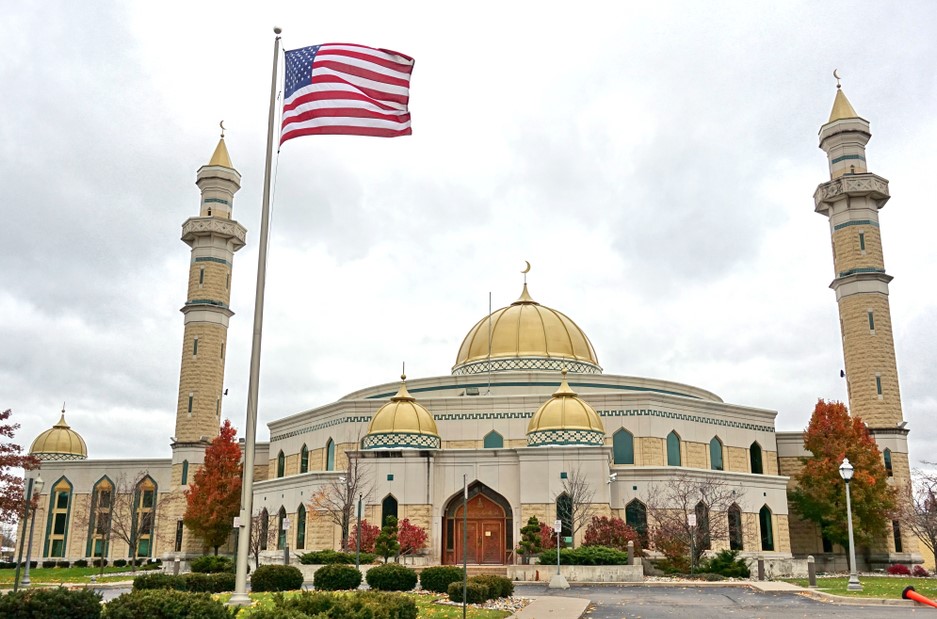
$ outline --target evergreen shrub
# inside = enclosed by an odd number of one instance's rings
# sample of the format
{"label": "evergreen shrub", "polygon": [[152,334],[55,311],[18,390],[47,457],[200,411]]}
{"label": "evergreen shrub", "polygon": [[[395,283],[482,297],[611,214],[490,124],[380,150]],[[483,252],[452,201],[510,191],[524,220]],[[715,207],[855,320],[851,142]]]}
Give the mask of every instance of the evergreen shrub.
{"label": "evergreen shrub", "polygon": [[491,574],[476,575],[469,579],[469,582],[475,582],[483,584],[489,588],[489,599],[503,598],[512,596],[514,591],[514,583],[509,579],[502,576]]}
{"label": "evergreen shrub", "polygon": [[231,572],[235,572],[235,566],[233,561],[230,557],[218,555],[205,555],[192,560],[191,565],[191,571],[198,573],[210,573]]}
{"label": "evergreen shrub", "polygon": [[[354,564],[356,560],[356,553],[352,552],[340,552],[332,550],[322,550],[318,551],[311,551],[300,556],[300,563],[311,565],[322,565],[338,563],[343,564]],[[360,552],[360,564],[372,564],[376,557],[374,553]]]}
{"label": "evergreen shrub", "polygon": [[78,559],[72,563],[72,566],[78,568],[84,568],[88,567],[88,561],[85,559]]}
{"label": "evergreen shrub", "polygon": [[[470,580],[466,585],[466,603],[475,604],[479,604],[483,603],[489,599],[490,590],[485,584],[478,582],[474,582]],[[459,603],[462,602],[463,585],[460,581],[449,584],[448,595],[451,601]]]}
{"label": "evergreen shrub", "polygon": [[[560,563],[564,565],[626,565],[628,561],[628,553],[604,546],[583,546],[576,548],[565,548],[560,550]],[[557,565],[556,548],[543,551],[540,555],[539,564]]]}
{"label": "evergreen shrub", "polygon": [[0,595],[0,617],[7,619],[98,619],[101,615],[101,597],[99,593],[90,589],[81,589],[71,590],[60,587],[54,588],[31,588]]}
{"label": "evergreen shrub", "polygon": [[738,557],[739,551],[724,549],[711,558],[702,560],[698,571],[716,574],[726,577],[733,578],[750,578],[750,570],[744,560]]}
{"label": "evergreen shrub", "polygon": [[297,567],[286,565],[260,565],[251,576],[251,590],[255,592],[265,592],[288,591],[301,589],[304,581],[302,573]]}
{"label": "evergreen shrub", "polygon": [[209,594],[167,590],[152,590],[148,591],[135,591],[119,596],[105,605],[102,617],[108,619],[232,619],[238,610],[229,610],[222,602],[212,599]]}
{"label": "evergreen shrub", "polygon": [[315,589],[329,591],[356,589],[360,586],[362,579],[361,571],[353,566],[336,563],[331,564],[327,564],[315,571],[313,578],[313,582]]}
{"label": "evergreen shrub", "polygon": [[366,575],[366,579],[369,586],[373,589],[381,591],[410,591],[416,586],[417,580],[417,575],[415,570],[399,564],[393,563],[387,563],[370,568]]}
{"label": "evergreen shrub", "polygon": [[112,564],[116,567],[124,567],[128,564],[127,560],[123,559],[116,559]]}
{"label": "evergreen shrub", "polygon": [[449,565],[435,566],[426,568],[421,571],[419,577],[421,588],[424,590],[439,593],[447,593],[449,584],[455,582],[461,582],[463,578],[463,569],[458,567]]}

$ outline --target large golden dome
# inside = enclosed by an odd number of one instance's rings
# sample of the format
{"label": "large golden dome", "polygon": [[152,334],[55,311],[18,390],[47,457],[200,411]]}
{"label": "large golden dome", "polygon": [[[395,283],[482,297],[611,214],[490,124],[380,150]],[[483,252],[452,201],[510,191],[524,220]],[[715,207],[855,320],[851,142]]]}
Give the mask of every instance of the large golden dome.
{"label": "large golden dome", "polygon": [[541,406],[532,417],[527,430],[528,446],[565,445],[604,445],[605,432],[604,426],[595,410],[588,404],[579,398],[567,383],[565,368],[560,386],[550,399]]}
{"label": "large golden dome", "polygon": [[[589,338],[570,318],[558,311],[539,304],[530,297],[525,282],[521,297],[509,306],[498,310],[480,320],[465,337],[452,370],[453,374],[475,374],[493,371],[531,370],[559,370],[564,367],[575,373],[602,373],[596,355]],[[489,364],[489,336],[491,343]]]}
{"label": "large golden dome", "polygon": [[29,453],[43,461],[70,460],[82,460],[87,458],[87,448],[84,439],[67,424],[64,418],[64,408],[60,420],[51,428],[40,434],[32,443]]}
{"label": "large golden dome", "polygon": [[369,424],[368,431],[362,442],[362,449],[384,448],[389,449],[410,448],[425,449],[439,449],[440,439],[434,418],[427,409],[415,401],[406,388],[406,376],[402,374],[400,387],[397,394],[374,414]]}

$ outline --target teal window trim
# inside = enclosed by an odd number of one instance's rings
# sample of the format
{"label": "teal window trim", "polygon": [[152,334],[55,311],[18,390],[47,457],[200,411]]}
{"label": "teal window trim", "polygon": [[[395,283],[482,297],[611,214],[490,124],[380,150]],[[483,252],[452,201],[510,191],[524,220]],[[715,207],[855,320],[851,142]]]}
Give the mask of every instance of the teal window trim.
{"label": "teal window trim", "polygon": [[199,283],[200,285],[204,284],[204,281],[205,271],[204,267],[200,267],[199,272]]}
{"label": "teal window trim", "polygon": [[308,472],[309,468],[309,453],[307,445],[303,443],[300,453],[300,473],[304,473]]}
{"label": "teal window trim", "polygon": [[102,492],[106,489],[109,494],[108,498],[107,515],[109,519],[113,505],[114,483],[105,475],[96,482],[92,489],[91,502],[88,520],[88,533],[86,547],[86,556],[95,557],[106,557],[109,545],[108,536],[103,532],[98,532],[98,519],[102,514],[101,502]]}
{"label": "teal window trim", "polygon": [[192,414],[193,408],[194,395],[189,395],[188,398],[187,412]]}
{"label": "teal window trim", "polygon": [[276,477],[280,478],[284,477],[285,471],[285,456],[282,450],[277,455],[276,473]]}
{"label": "teal window trim", "polygon": [[865,238],[865,234],[861,231],[858,236],[859,237],[859,241],[860,251],[865,251],[866,249]]}
{"label": "teal window trim", "polygon": [[744,550],[744,537],[742,515],[740,507],[736,504],[732,504],[727,511],[728,527],[728,533],[730,546],[730,550]]}
{"label": "teal window trim", "polygon": [[632,527],[638,534],[642,548],[648,548],[648,531],[647,510],[646,505],[636,498],[627,504],[625,510],[626,524]]}
{"label": "teal window trim", "polygon": [[268,546],[269,532],[269,511],[265,508],[261,511],[260,520],[260,540],[259,542],[260,550],[267,550]]}
{"label": "teal window trim", "polygon": [[877,396],[882,396],[883,392],[881,378],[880,376],[875,376]]}
{"label": "teal window trim", "polygon": [[886,448],[883,453],[884,465],[888,478],[893,476],[892,455],[890,449]]}
{"label": "teal window trim", "polygon": [[668,434],[666,441],[667,447],[667,466],[681,466],[682,462],[680,450],[680,438],[675,431]]}
{"label": "teal window trim", "polygon": [[305,548],[306,511],[304,505],[300,504],[296,513],[296,524],[295,547],[297,550],[301,550]]}
{"label": "teal window trim", "polygon": [[768,506],[764,504],[759,513],[759,519],[761,538],[761,547],[762,551],[774,551],[773,527],[772,520],[772,512]]}
{"label": "teal window trim", "polygon": [[382,528],[386,525],[388,517],[392,516],[399,519],[398,513],[399,507],[399,502],[393,494],[389,494],[381,501],[381,520],[380,527]]}
{"label": "teal window trim", "polygon": [[285,530],[283,525],[287,518],[285,507],[281,507],[278,513],[277,524],[278,527],[277,532],[277,550],[283,550],[286,546],[288,532]]}
{"label": "teal window trim", "polygon": [[764,474],[763,455],[762,449],[759,443],[757,441],[752,443],[749,450],[751,471],[754,474]]}
{"label": "teal window trim", "polygon": [[188,460],[183,460],[182,464],[181,479],[181,485],[187,485],[188,472],[189,464]]}
{"label": "teal window trim", "polygon": [[329,438],[326,445],[326,456],[325,471],[331,471],[335,470],[335,443],[333,439]]}
{"label": "teal window trim", "polygon": [[613,448],[613,464],[621,464],[634,465],[634,436],[627,430],[623,428],[614,433],[612,438]]}
{"label": "teal window trim", "polygon": [[193,356],[196,356],[198,352],[198,336],[193,337],[193,353],[192,351]]}
{"label": "teal window trim", "polygon": [[870,331],[874,331],[875,329],[874,316],[874,312],[871,310],[867,311],[869,326]]}
{"label": "teal window trim", "polygon": [[503,436],[496,431],[493,430],[484,436],[483,443],[484,448],[489,449],[496,449],[503,448],[504,444]]}
{"label": "teal window trim", "polygon": [[[71,506],[72,508],[72,501],[73,485],[66,477],[62,476],[53,483],[51,487],[45,539],[43,557],[56,557],[63,558],[66,556]],[[61,554],[50,554],[54,548],[52,537],[55,518],[56,514],[62,513],[61,508],[57,508],[58,499],[60,494],[66,494],[65,520],[64,531],[62,535]],[[67,485],[67,490],[56,490],[63,482]]]}

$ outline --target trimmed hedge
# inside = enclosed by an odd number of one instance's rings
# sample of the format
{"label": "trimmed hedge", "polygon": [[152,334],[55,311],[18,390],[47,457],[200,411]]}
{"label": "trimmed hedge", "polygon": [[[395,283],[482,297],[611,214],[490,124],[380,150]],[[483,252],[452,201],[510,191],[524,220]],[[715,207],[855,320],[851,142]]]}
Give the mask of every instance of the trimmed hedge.
{"label": "trimmed hedge", "polygon": [[471,577],[468,582],[473,582],[480,583],[488,587],[489,591],[489,595],[488,599],[493,599],[509,597],[513,595],[514,589],[514,585],[512,581],[505,577],[492,574],[484,574]]}
{"label": "trimmed hedge", "polygon": [[366,581],[371,588],[381,591],[410,591],[415,587],[418,579],[415,570],[399,564],[393,563],[387,563],[370,568],[366,575]]}
{"label": "trimmed hedge", "polygon": [[419,577],[421,589],[438,593],[447,593],[449,585],[454,582],[461,582],[463,577],[463,569],[455,566],[434,566],[423,569],[420,573]]}
{"label": "trimmed hedge", "polygon": [[138,619],[142,618],[153,619],[232,619],[238,610],[226,608],[222,602],[212,599],[209,594],[166,590],[154,590],[152,591],[136,591],[119,596],[104,606],[103,619]]}
{"label": "trimmed hedge", "polygon": [[286,565],[260,565],[251,576],[251,591],[256,592],[265,592],[288,591],[301,589],[304,581],[302,572],[297,567]]}
{"label": "trimmed hedge", "polygon": [[[322,550],[318,551],[311,551],[300,556],[300,563],[310,565],[345,564],[355,564],[356,560],[356,554],[352,552],[340,552],[332,550]],[[376,555],[372,553],[360,552],[360,564],[369,564],[374,562]]]}
{"label": "trimmed hedge", "polygon": [[317,570],[313,576],[313,584],[315,589],[332,591],[357,589],[360,585],[362,580],[362,576],[360,570],[352,566],[337,563],[325,565]]}
{"label": "trimmed hedge", "polygon": [[0,617],[7,619],[98,619],[101,615],[101,596],[98,592],[88,589],[71,590],[59,587],[55,588],[38,588],[24,589],[0,596]]}
{"label": "trimmed hedge", "polygon": [[235,590],[235,573],[225,572],[213,574],[192,573],[177,575],[159,573],[143,574],[134,578],[133,590],[152,590],[167,589],[189,592],[220,593]]}
{"label": "trimmed hedge", "polygon": [[287,598],[281,595],[274,596],[274,608],[262,615],[255,611],[250,616],[257,619],[296,619],[312,617],[327,617],[331,619],[358,619],[364,617],[375,619],[417,619],[418,612],[415,602],[406,596],[370,591],[360,591],[347,594],[336,594],[325,592],[304,592]]}
{"label": "trimmed hedge", "polygon": [[192,560],[191,565],[191,571],[198,573],[211,573],[234,572],[235,568],[234,562],[230,557],[217,555],[205,555]]}
{"label": "trimmed hedge", "polygon": [[[470,580],[466,585],[466,602],[472,604],[479,604],[483,603],[489,599],[490,590],[485,584],[478,582],[474,582]],[[462,601],[463,586],[461,582],[454,582],[449,585],[448,591],[448,595],[451,601],[461,603]]]}
{"label": "trimmed hedge", "polygon": [[78,568],[84,568],[88,567],[88,561],[85,559],[80,559],[73,562],[71,566]]}
{"label": "trimmed hedge", "polygon": [[[564,565],[626,565],[628,561],[628,553],[604,546],[583,546],[574,549],[566,548],[560,550],[560,563]],[[556,548],[544,551],[539,557],[539,563],[546,565],[556,565],[557,560]]]}

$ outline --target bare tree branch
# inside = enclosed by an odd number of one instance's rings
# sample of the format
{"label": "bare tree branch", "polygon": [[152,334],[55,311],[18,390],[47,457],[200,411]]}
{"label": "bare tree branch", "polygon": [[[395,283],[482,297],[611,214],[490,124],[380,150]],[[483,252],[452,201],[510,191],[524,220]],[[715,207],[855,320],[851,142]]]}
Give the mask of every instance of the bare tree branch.
{"label": "bare tree branch", "polygon": [[[593,516],[597,514],[597,510],[594,504],[595,491],[590,484],[586,475],[582,471],[579,466],[567,472],[567,478],[562,480],[562,492],[553,497],[553,502],[557,506],[560,520],[564,522],[564,527],[569,527],[573,541],[577,532],[590,522]],[[561,500],[564,494],[569,498],[565,501]]]}
{"label": "bare tree branch", "polygon": [[359,496],[365,501],[370,497],[372,490],[372,483],[370,477],[365,474],[367,466],[363,459],[352,453],[348,453],[348,463],[344,475],[322,486],[310,499],[310,506],[315,512],[323,515],[341,530],[341,550],[348,551],[348,540],[351,528],[351,523],[355,516],[355,510]]}

